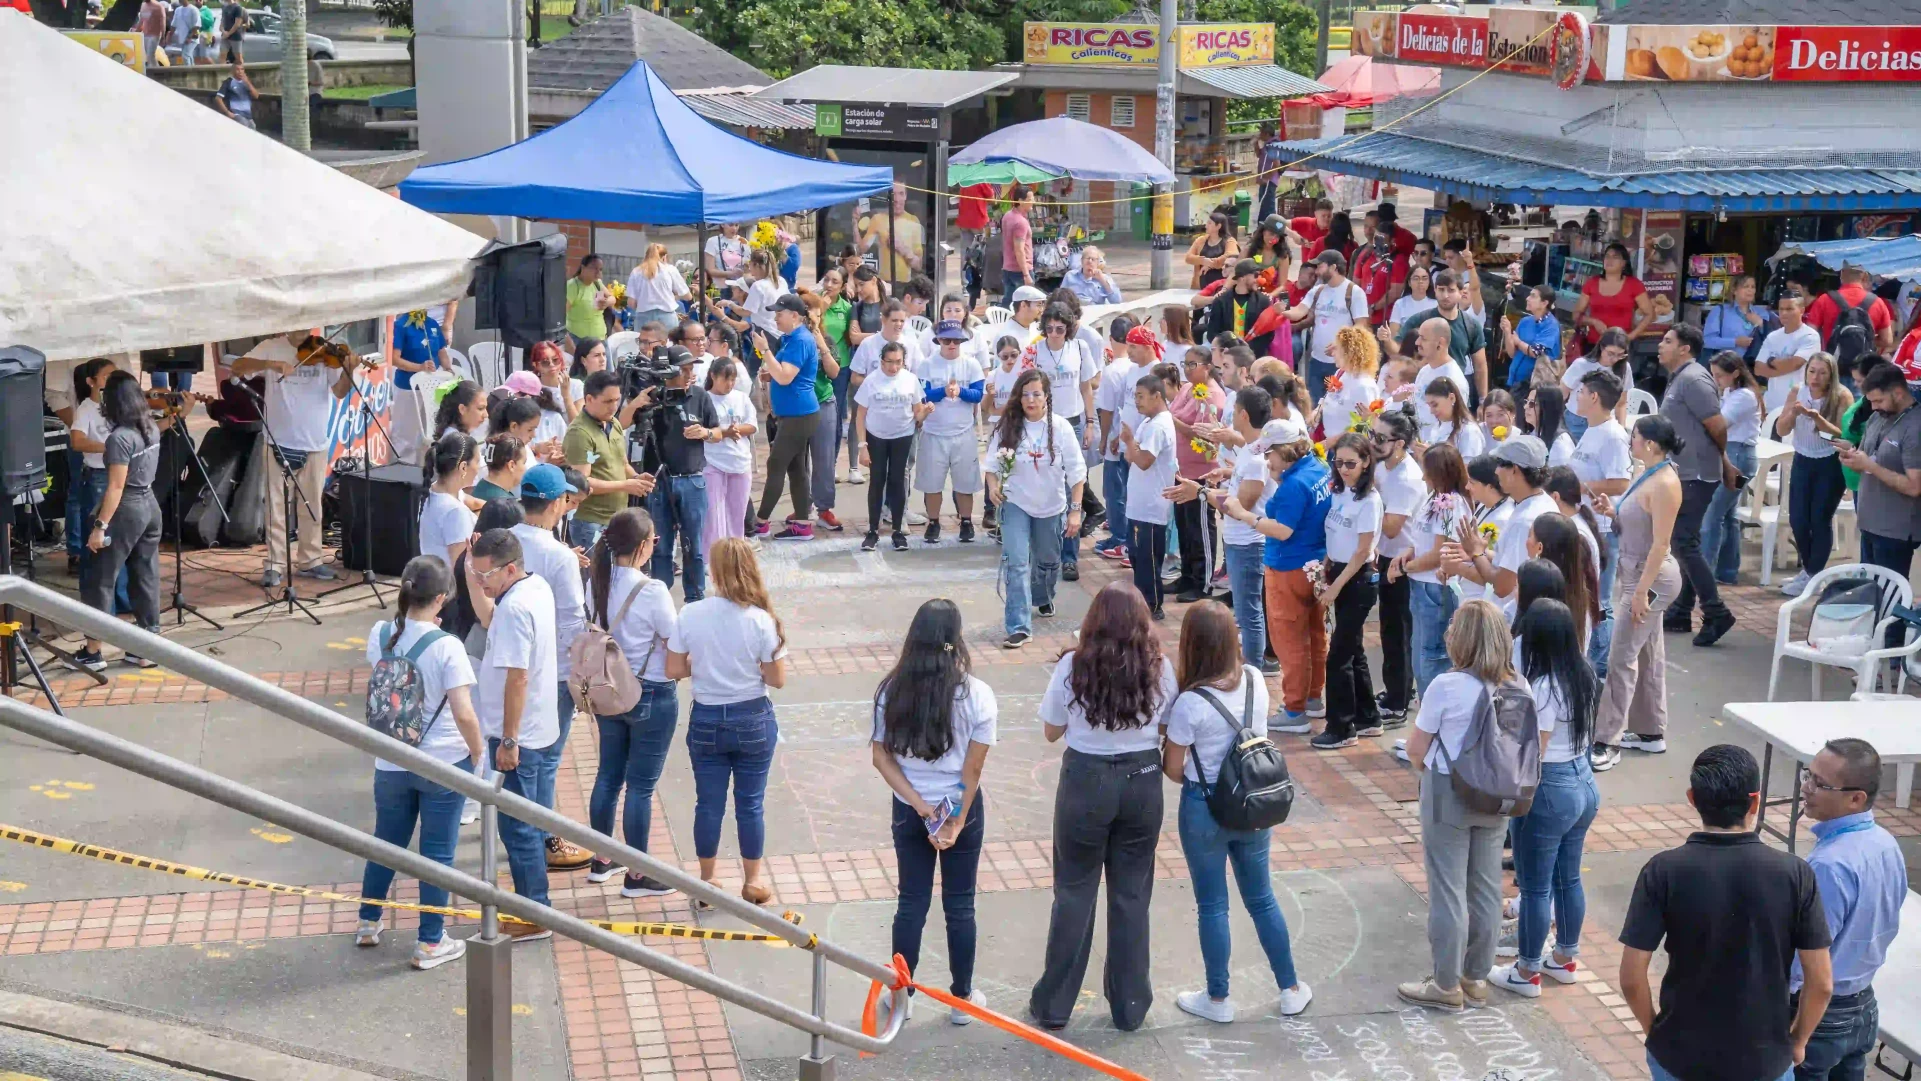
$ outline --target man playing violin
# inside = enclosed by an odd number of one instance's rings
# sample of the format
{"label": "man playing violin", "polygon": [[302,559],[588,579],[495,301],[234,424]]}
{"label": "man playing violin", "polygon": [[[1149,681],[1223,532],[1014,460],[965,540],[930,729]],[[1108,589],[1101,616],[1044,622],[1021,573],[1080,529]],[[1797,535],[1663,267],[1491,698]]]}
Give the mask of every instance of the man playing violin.
{"label": "man playing violin", "polygon": [[266,482],[265,525],[266,552],[262,586],[271,589],[284,582],[288,529],[284,473],[271,457],[276,441],[312,514],[296,504],[297,523],[293,574],[318,579],[335,578],[322,541],[322,527],[317,518],[332,445],[331,419],[334,401],[348,397],[357,369],[374,364],[342,347],[311,341],[308,333],[297,333],[264,339],[231,366],[233,374],[243,378],[264,372],[267,438],[260,439],[261,463]]}

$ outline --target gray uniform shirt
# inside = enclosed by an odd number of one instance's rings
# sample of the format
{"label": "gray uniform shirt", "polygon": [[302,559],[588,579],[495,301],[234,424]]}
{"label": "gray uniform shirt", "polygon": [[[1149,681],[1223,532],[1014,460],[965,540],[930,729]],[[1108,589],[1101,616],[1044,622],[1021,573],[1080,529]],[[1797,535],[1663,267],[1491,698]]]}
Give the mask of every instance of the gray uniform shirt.
{"label": "gray uniform shirt", "polygon": [[137,496],[149,495],[157,472],[159,456],[158,440],[150,441],[137,429],[121,427],[113,430],[105,441],[103,461],[106,466],[124,465],[128,468],[122,503]]}
{"label": "gray uniform shirt", "polygon": [[1721,451],[1709,437],[1705,427],[1707,419],[1720,416],[1720,402],[1718,389],[1707,367],[1691,362],[1672,374],[1659,411],[1672,425],[1684,445],[1682,451],[1673,457],[1679,478],[1685,482],[1721,479]]}
{"label": "gray uniform shirt", "polygon": [[[1871,474],[1863,473],[1856,499],[1857,525],[1862,531],[1897,540],[1921,540],[1921,499],[1910,498],[1892,489]],[[1898,474],[1921,467],[1921,406],[1912,406],[1896,418],[1876,411],[1865,426],[1861,449],[1879,465]]]}

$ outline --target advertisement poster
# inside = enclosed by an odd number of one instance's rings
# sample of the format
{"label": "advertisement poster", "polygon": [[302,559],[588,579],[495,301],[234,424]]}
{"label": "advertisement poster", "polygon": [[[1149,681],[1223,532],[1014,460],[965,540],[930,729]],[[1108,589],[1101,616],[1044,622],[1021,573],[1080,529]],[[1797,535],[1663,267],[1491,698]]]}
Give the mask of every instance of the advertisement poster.
{"label": "advertisement poster", "polygon": [[1672,324],[1680,297],[1680,280],[1682,267],[1683,213],[1676,211],[1645,211],[1642,237],[1640,277],[1653,305],[1653,326]]}
{"label": "advertisement poster", "polygon": [[1179,66],[1184,69],[1272,63],[1274,55],[1274,24],[1222,24],[1179,27]]}
{"label": "advertisement poster", "polygon": [[1397,20],[1391,55],[1403,61],[1441,64],[1451,66],[1483,66],[1487,63],[1488,19],[1459,16],[1403,13]]}
{"label": "advertisement poster", "polygon": [[1024,26],[1024,62],[1032,64],[1092,64],[1105,65],[1157,64],[1159,51],[1156,26],[1136,24],[1027,22]]}
{"label": "advertisement poster", "polygon": [[822,253],[840,251],[845,245],[853,245],[867,265],[874,267],[884,281],[904,283],[917,273],[932,273],[925,256],[933,219],[931,196],[908,187],[928,188],[924,154],[841,146],[831,149],[831,157],[843,163],[890,166],[897,180],[890,201],[876,196],[825,208],[817,250]]}
{"label": "advertisement poster", "polygon": [[[328,425],[329,441],[328,459],[330,472],[334,462],[343,457],[368,458],[376,467],[394,459],[387,437],[395,391],[391,376],[392,369],[384,365],[375,368],[363,368],[355,373],[352,391],[344,398],[331,400]],[[369,406],[374,423],[369,423],[368,414],[361,409],[363,396]]]}
{"label": "advertisement poster", "polygon": [[1352,15],[1352,23],[1350,48],[1355,55],[1372,56],[1394,56],[1393,50],[1397,12],[1376,10],[1355,10]]}
{"label": "advertisement poster", "polygon": [[1772,58],[1775,81],[1921,82],[1921,26],[1867,27],[1816,27],[1782,26],[1777,29],[1776,48]]}

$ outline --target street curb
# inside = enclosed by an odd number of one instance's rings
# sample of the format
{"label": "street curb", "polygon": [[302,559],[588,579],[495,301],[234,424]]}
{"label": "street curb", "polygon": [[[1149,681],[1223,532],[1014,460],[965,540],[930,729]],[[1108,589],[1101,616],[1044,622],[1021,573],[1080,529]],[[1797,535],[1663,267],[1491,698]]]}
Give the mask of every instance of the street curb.
{"label": "street curb", "polygon": [[84,1044],[231,1081],[384,1081],[372,1075],[235,1041],[188,1028],[80,1005],[0,990],[0,1025]]}

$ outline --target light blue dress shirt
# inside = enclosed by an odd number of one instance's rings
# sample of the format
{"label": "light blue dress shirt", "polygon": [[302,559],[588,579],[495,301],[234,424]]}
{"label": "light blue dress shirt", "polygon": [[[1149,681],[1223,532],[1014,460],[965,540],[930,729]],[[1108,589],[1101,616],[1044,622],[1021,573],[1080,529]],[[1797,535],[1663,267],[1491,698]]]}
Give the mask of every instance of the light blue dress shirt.
{"label": "light blue dress shirt", "polygon": [[[1835,997],[1855,994],[1870,987],[1898,930],[1900,911],[1908,890],[1906,866],[1897,842],[1887,830],[1875,824],[1872,810],[1812,824],[1817,841],[1807,860],[1815,875],[1832,939],[1830,950]],[[1791,979],[1791,990],[1798,990],[1804,979],[1797,959]]]}
{"label": "light blue dress shirt", "polygon": [[1085,277],[1078,263],[1062,278],[1062,287],[1072,291],[1083,303],[1106,304],[1122,303],[1123,298],[1119,289],[1110,285],[1098,278]]}

